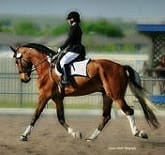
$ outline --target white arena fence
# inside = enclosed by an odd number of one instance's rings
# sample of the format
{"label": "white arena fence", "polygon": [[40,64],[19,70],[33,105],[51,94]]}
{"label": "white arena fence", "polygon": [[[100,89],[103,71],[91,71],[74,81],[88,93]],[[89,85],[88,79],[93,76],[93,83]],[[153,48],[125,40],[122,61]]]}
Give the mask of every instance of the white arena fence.
{"label": "white arena fence", "polygon": [[[31,107],[29,108],[35,107],[35,103],[37,102],[38,90],[37,91],[36,81],[37,77],[36,72],[32,73],[32,80],[28,83],[26,84],[21,82],[18,78],[18,72],[16,69],[14,59],[10,58],[4,58],[0,57],[0,107],[8,108],[17,107]],[[77,108],[76,109],[80,107],[85,108],[95,108],[93,109],[100,108],[102,105],[102,98],[100,93],[96,93],[85,96],[75,97],[67,97],[64,101],[68,107],[75,108]],[[145,87],[148,90],[148,94],[155,103],[162,103],[165,101],[163,91],[162,93],[161,83],[165,83],[164,79],[142,78],[142,82]],[[129,104],[130,106],[130,104],[134,106],[134,102],[136,102],[136,99],[132,95],[129,89],[127,91],[127,95],[126,100],[128,100]],[[48,104],[48,107],[52,108],[52,104]],[[140,66],[136,66],[133,68],[137,68]]]}

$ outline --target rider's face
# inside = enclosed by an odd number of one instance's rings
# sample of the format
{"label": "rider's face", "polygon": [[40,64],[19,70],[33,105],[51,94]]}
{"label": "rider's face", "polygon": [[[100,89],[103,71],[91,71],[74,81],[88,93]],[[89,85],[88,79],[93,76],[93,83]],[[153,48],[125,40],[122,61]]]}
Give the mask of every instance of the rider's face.
{"label": "rider's face", "polygon": [[72,24],[74,20],[73,18],[69,19],[66,21],[70,24],[68,25],[72,25]]}
{"label": "rider's face", "polygon": [[70,19],[67,20],[67,21],[70,26]]}

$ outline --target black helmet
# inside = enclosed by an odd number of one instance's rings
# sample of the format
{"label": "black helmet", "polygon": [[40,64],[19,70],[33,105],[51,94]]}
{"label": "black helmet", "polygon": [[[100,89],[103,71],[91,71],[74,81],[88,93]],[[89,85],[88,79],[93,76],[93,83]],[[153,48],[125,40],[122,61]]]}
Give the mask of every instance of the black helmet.
{"label": "black helmet", "polygon": [[72,18],[77,22],[79,23],[80,21],[80,16],[78,12],[74,11],[73,11],[69,13],[66,19],[67,19],[67,20]]}

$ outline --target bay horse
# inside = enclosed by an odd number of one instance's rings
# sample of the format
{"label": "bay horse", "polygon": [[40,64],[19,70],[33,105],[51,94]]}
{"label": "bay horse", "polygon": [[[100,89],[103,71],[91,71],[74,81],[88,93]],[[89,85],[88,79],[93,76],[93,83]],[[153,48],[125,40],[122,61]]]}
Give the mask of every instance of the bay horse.
{"label": "bay horse", "polygon": [[122,65],[109,60],[103,59],[92,60],[88,63],[87,67],[88,77],[76,76],[73,77],[72,84],[64,88],[65,95],[62,95],[58,85],[60,78],[56,73],[54,67],[51,70],[51,65],[48,60],[48,56],[54,52],[54,51],[43,45],[34,43],[28,43],[28,44],[20,46],[16,48],[10,47],[14,53],[13,57],[15,58],[16,65],[19,72],[19,77],[22,82],[29,82],[31,78],[31,72],[35,70],[38,75],[37,84],[39,92],[38,102],[35,110],[34,114],[30,123],[24,132],[20,137],[20,140],[27,141],[30,134],[35,124],[43,110],[48,101],[51,99],[53,100],[56,106],[57,116],[59,123],[65,128],[67,132],[75,138],[82,138],[81,132],[73,130],[70,125],[66,123],[65,118],[63,101],[65,96],[76,96],[85,95],[96,92],[101,92],[103,99],[103,106],[102,121],[90,136],[85,140],[90,141],[96,139],[111,118],[111,113],[112,103],[116,102],[129,120],[131,130],[133,135],[139,137],[144,138],[148,138],[148,134],[137,128],[134,115],[134,111],[131,107],[126,104],[125,95],[128,83],[133,93],[138,100],[143,110],[145,118],[150,126],[157,128],[159,127],[159,123],[154,113],[152,108],[154,106],[147,98],[145,91],[140,84],[140,78],[138,73],[131,67],[127,65]]}

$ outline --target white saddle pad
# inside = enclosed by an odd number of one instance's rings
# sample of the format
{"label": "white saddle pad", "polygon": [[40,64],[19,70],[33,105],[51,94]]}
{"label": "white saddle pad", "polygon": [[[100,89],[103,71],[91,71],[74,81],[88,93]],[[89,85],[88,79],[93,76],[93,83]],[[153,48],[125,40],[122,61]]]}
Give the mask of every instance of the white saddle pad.
{"label": "white saddle pad", "polygon": [[[71,76],[75,75],[84,76],[88,76],[87,73],[87,65],[90,60],[91,59],[86,59],[82,61],[74,62],[74,63],[70,65],[71,72]],[[56,73],[60,76],[61,76],[61,73],[55,68]]]}
{"label": "white saddle pad", "polygon": [[90,59],[86,59],[82,61],[75,62],[72,64],[71,65],[71,75],[75,75],[88,76],[87,73],[87,65]]}

